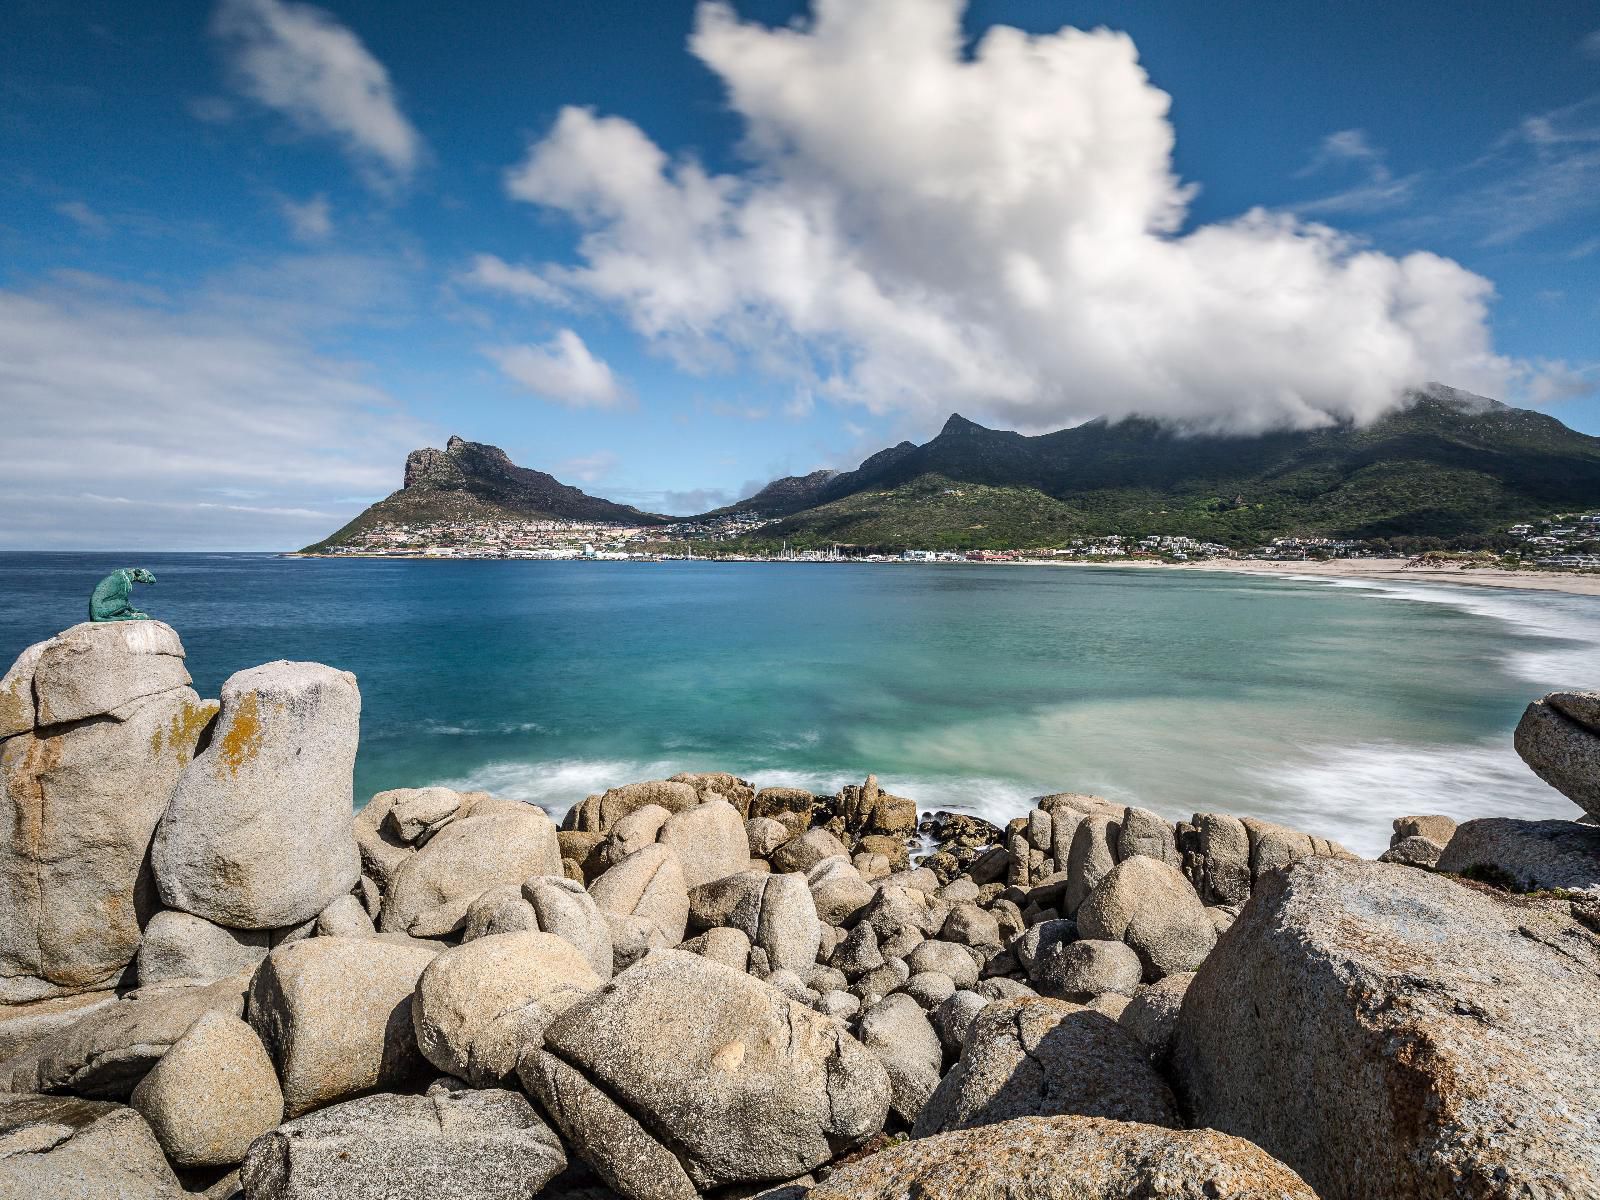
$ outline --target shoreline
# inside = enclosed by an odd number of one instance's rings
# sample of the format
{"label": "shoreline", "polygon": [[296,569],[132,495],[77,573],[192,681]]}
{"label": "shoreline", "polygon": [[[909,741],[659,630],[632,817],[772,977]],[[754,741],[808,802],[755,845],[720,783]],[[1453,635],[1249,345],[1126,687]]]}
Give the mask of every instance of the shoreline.
{"label": "shoreline", "polygon": [[1325,561],[1215,560],[1190,564],[1146,563],[1104,564],[1162,568],[1180,571],[1210,571],[1283,578],[1347,579],[1380,582],[1410,582],[1509,590],[1542,591],[1581,596],[1600,597],[1600,576],[1570,572],[1518,571],[1487,567],[1474,569],[1407,567],[1408,559],[1350,559]]}
{"label": "shoreline", "polygon": [[[1335,559],[1324,562],[1241,559],[1212,559],[1181,564],[1150,560],[1070,561],[1029,560],[1001,562],[944,563],[856,562],[852,560],[706,559],[693,561],[761,565],[819,565],[1023,567],[1050,567],[1228,573],[1284,578],[1346,579],[1379,582],[1407,582],[1511,590],[1555,592],[1570,595],[1600,597],[1600,574],[1554,571],[1519,571],[1488,567],[1465,570],[1458,567],[1408,567],[1409,558],[1385,559]],[[337,560],[441,562],[487,561],[568,562],[625,560],[543,559],[505,559],[487,556],[435,557],[370,554],[309,554],[281,551],[276,557]],[[689,561],[682,558],[638,561]]]}

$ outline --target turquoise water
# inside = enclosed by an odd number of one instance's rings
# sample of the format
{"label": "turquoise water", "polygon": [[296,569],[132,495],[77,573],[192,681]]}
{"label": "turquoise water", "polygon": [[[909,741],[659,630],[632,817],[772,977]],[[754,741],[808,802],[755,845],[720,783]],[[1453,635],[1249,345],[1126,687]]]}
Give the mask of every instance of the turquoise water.
{"label": "turquoise water", "polygon": [[[357,801],[382,788],[449,782],[528,799],[559,813],[593,789],[687,769],[730,769],[758,782],[828,789],[871,772],[924,807],[961,807],[1004,819],[1042,791],[1081,790],[1144,804],[1174,818],[1205,809],[1258,814],[1329,835],[1369,854],[1386,847],[1389,818],[1407,812],[1575,816],[1575,808],[1532,776],[1510,750],[1510,732],[1527,700],[1555,686],[1592,686],[1600,676],[1600,600],[1431,586],[1360,586],[1203,573],[1048,567],[334,561],[260,555],[141,555],[160,580],[138,603],[180,630],[198,688],[212,696],[230,672],[274,658],[317,659],[357,673],[364,698]],[[0,554],[0,659],[78,619],[96,580],[124,558],[97,554]]]}

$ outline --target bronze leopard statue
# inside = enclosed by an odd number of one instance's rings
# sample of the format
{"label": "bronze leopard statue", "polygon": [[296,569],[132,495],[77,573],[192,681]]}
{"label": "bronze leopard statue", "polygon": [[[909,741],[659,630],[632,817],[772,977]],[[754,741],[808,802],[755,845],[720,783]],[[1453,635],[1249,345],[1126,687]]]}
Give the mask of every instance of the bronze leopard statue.
{"label": "bronze leopard statue", "polygon": [[132,585],[136,583],[155,585],[156,579],[152,573],[142,568],[128,568],[115,571],[106,577],[95,587],[89,605],[89,621],[102,622],[152,619],[148,614],[132,607],[131,600]]}

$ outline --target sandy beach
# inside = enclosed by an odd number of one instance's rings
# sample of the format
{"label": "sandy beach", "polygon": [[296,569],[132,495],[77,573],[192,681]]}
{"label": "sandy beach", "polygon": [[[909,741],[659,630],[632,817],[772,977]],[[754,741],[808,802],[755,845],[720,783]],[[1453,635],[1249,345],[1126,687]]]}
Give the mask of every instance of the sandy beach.
{"label": "sandy beach", "polygon": [[1600,596],[1600,575],[1542,571],[1519,571],[1496,568],[1410,567],[1408,558],[1388,559],[1344,559],[1326,561],[1210,560],[1195,564],[1123,563],[1106,565],[1146,566],[1189,571],[1217,571],[1286,577],[1318,577],[1416,583],[1435,583],[1461,586],[1558,592],[1586,596]]}

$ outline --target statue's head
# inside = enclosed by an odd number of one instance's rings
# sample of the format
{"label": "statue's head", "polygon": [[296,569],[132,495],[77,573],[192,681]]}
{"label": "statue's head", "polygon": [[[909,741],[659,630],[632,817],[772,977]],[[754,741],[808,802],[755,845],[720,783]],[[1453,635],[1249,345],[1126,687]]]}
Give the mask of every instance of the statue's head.
{"label": "statue's head", "polygon": [[147,570],[142,568],[134,568],[129,571],[129,577],[131,582],[146,584],[156,584],[156,579],[154,574]]}

